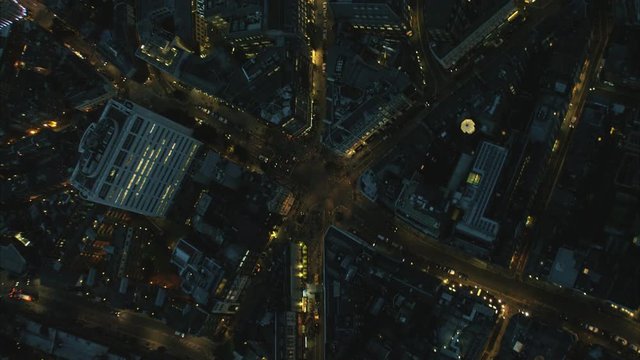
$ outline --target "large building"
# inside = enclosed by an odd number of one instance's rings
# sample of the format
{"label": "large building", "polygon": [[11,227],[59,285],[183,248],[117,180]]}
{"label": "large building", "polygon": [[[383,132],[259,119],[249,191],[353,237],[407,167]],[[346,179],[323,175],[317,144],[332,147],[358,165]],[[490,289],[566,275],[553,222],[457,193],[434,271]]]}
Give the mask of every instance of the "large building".
{"label": "large building", "polygon": [[194,14],[194,23],[195,39],[198,45],[201,56],[206,56],[210,49],[211,43],[210,45],[209,31],[207,22],[205,18],[206,5],[204,0],[192,0],[192,10]]}
{"label": "large building", "polygon": [[389,5],[384,3],[355,3],[338,2],[330,4],[333,17],[336,22],[348,23],[354,29],[365,32],[380,33],[388,35],[404,35],[408,30],[401,17],[397,15]]}
{"label": "large building", "polygon": [[562,96],[555,94],[545,94],[538,102],[532,116],[529,135],[532,142],[546,144],[545,147],[547,150],[551,150],[557,137],[567,109],[567,102]]}
{"label": "large building", "polygon": [[378,64],[368,63],[352,49],[359,45],[354,44],[335,46],[327,57],[327,108],[331,110],[327,116],[332,125],[327,129],[322,142],[338,155],[349,157],[354,155],[374,134],[385,126],[401,116],[412,106],[413,102],[410,97],[411,81],[407,74],[392,67],[383,67]]}
{"label": "large building", "polygon": [[111,100],[107,104],[99,120],[86,130],[79,145],[80,159],[71,177],[71,184],[78,189],[83,197],[90,201],[149,216],[164,216],[183,178],[201,143],[190,137],[190,130],[142,107],[128,101],[122,103]]}
{"label": "large building", "polygon": [[501,26],[517,15],[518,9],[514,0],[496,0],[478,1],[456,0],[449,1],[429,0],[424,7],[424,18],[426,30],[432,40],[430,44],[429,49],[444,69],[451,69],[475,48],[482,43],[490,39],[492,33]]}
{"label": "large building", "polygon": [[186,240],[181,239],[177,244],[173,252],[170,262],[178,267],[179,275],[182,279],[181,288],[184,292],[192,296],[198,304],[205,305],[212,299],[218,286],[222,280],[224,275],[224,271],[220,265],[213,259],[205,255],[202,251]]}
{"label": "large building", "polygon": [[469,245],[478,247],[482,249],[492,249],[498,234],[499,224],[494,220],[489,218],[488,210],[494,194],[494,189],[498,180],[507,157],[507,149],[488,142],[482,142],[477,151],[474,163],[461,192],[455,196],[455,205],[464,212],[462,219],[455,225],[455,236],[457,241],[461,241]]}
{"label": "large building", "polygon": [[15,0],[0,0],[0,29],[10,25],[15,22],[25,17],[27,12],[26,9]]}

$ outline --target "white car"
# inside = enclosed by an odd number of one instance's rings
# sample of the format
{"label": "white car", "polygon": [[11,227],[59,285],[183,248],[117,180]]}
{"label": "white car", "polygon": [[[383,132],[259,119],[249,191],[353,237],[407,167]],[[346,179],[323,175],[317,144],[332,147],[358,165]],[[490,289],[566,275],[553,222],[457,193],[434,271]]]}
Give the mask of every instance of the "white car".
{"label": "white car", "polygon": [[614,337],[614,341],[615,341],[623,346],[627,346],[628,345],[628,341],[624,338],[621,337],[617,335],[615,336]]}
{"label": "white car", "polygon": [[599,333],[599,329],[596,327],[592,325],[586,325],[585,328],[590,331],[594,333]]}
{"label": "white car", "polygon": [[207,114],[210,114],[211,112],[211,110],[203,106],[197,106],[198,109]]}

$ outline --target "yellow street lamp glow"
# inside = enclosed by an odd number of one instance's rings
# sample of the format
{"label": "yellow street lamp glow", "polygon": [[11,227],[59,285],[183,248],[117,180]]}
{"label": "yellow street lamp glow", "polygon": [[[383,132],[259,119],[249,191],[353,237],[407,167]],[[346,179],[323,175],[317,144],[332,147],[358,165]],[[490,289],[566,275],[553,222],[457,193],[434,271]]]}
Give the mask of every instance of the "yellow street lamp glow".
{"label": "yellow street lamp glow", "polygon": [[466,119],[465,119],[461,122],[460,127],[461,131],[465,134],[469,134],[469,135],[474,133],[476,129],[475,123],[472,119],[468,118]]}

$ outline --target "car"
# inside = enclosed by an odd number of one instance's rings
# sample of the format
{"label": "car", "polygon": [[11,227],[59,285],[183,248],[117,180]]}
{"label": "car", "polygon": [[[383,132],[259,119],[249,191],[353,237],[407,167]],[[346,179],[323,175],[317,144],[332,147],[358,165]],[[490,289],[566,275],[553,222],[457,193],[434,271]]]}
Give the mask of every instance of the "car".
{"label": "car", "polygon": [[481,54],[482,55],[479,55],[476,59],[475,57],[474,64],[476,64],[483,60],[485,56]]}
{"label": "car", "polygon": [[614,341],[618,343],[623,346],[627,346],[628,345],[628,341],[624,338],[618,335],[617,335],[613,337]]}
{"label": "car", "polygon": [[256,275],[261,272],[262,267],[260,263],[258,261],[255,266],[253,271],[253,275]]}
{"label": "car", "polygon": [[484,41],[483,46],[488,47],[490,46],[496,48],[503,44],[504,40],[502,38],[498,37],[494,38],[490,38]]}
{"label": "car", "polygon": [[34,296],[28,294],[24,294],[22,293],[17,296],[17,299],[27,302],[32,302],[38,299]]}
{"label": "car", "polygon": [[592,325],[586,324],[585,327],[585,329],[589,330],[591,332],[596,333],[596,334],[600,332],[600,330],[596,327]]}
{"label": "car", "polygon": [[211,110],[203,106],[199,106],[201,105],[197,106],[196,107],[196,108],[207,114],[210,114],[211,112]]}

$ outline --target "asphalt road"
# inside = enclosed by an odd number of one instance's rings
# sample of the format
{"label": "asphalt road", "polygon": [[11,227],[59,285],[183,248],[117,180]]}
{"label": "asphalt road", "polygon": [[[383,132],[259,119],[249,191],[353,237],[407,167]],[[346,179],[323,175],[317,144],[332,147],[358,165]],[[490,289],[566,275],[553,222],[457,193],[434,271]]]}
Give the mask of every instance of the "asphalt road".
{"label": "asphalt road", "polygon": [[[346,228],[354,228],[367,239],[375,239],[378,234],[384,234],[406,246],[408,253],[412,253],[429,262],[435,262],[468,274],[472,283],[492,291],[511,303],[535,313],[545,313],[547,318],[556,319],[563,313],[575,322],[586,322],[621,334],[629,339],[639,338],[638,325],[628,319],[608,314],[602,314],[596,310],[602,305],[601,301],[564,289],[559,289],[539,281],[520,280],[513,274],[466,255],[460,251],[428,238],[402,223],[391,214],[380,210],[378,205],[370,203],[359,195],[344,196],[343,191],[355,191],[354,183],[362,172],[380,159],[408,136],[430,112],[430,109],[424,109],[403,122],[401,129],[389,134],[386,140],[369,146],[349,159],[342,159],[342,163],[349,176],[334,178],[328,187],[333,191],[311,190],[299,199],[298,210],[306,212],[316,204],[308,199],[325,196],[325,204],[322,220],[322,229],[326,229],[332,219],[331,215],[337,207],[345,210],[346,219],[342,224]],[[484,60],[475,65],[476,72],[482,72],[496,64],[504,52],[524,45],[531,31],[543,20],[561,9],[559,2],[548,2],[543,6],[532,9],[528,19],[498,50],[486,55]],[[432,79],[430,84],[440,96],[438,103],[453,95],[473,78],[472,74],[457,74],[458,82],[451,76],[447,78],[440,72],[430,72],[436,61],[428,56],[423,56],[426,68]],[[310,254],[321,254],[321,246],[315,236],[309,240]],[[321,274],[320,262],[310,267],[310,273]],[[419,7],[414,22],[421,23]],[[398,226],[398,233],[391,234],[389,229]],[[417,38],[422,42],[426,41],[419,32]],[[354,203],[346,199],[358,198]],[[420,52],[426,55],[423,47]]]}
{"label": "asphalt road", "polygon": [[424,5],[425,0],[416,0],[415,6],[412,10],[411,19],[411,26],[414,33],[410,39],[414,48],[420,56],[419,62],[423,76],[423,83],[429,91],[431,98],[437,98],[439,93],[440,84],[445,84],[450,81],[445,74],[445,72],[428,49],[429,43],[428,35],[422,29],[426,28],[424,22]]}
{"label": "asphalt road", "polygon": [[[613,315],[606,311],[598,311],[603,305],[602,301],[569,289],[561,289],[542,281],[518,279],[512,272],[464,254],[461,250],[449,246],[418,232],[398,219],[388,211],[380,211],[379,206],[358,195],[350,217],[340,224],[345,229],[354,228],[365,241],[374,241],[381,234],[404,246],[407,254],[412,254],[428,263],[437,263],[468,275],[470,284],[477,285],[512,303],[529,309],[534,314],[538,308],[548,313],[564,314],[575,321],[592,324],[611,333],[616,333],[628,339],[640,339],[640,324],[622,315]],[[394,227],[398,228],[397,232],[393,232]]]}
{"label": "asphalt road", "polygon": [[[559,145],[557,150],[551,154],[546,167],[544,176],[539,187],[540,191],[536,193],[535,200],[528,212],[536,217],[544,216],[562,172],[572,139],[575,127],[579,125],[580,118],[589,93],[589,89],[593,84],[599,70],[598,65],[603,58],[612,28],[606,7],[597,12],[598,18],[594,21],[595,25],[594,40],[590,42],[590,46],[585,57],[576,83],[573,88],[568,108],[561,124],[557,140]],[[534,238],[530,236],[526,236],[516,256],[512,257],[512,267],[518,274],[522,274],[526,267],[533,244]],[[602,1],[596,3],[601,5]]]}
{"label": "asphalt road", "polygon": [[[596,311],[601,301],[565,290],[552,287],[541,282],[535,283],[518,279],[510,273],[463,254],[458,250],[422,235],[398,220],[394,216],[356,194],[355,181],[360,173],[382,157],[412,132],[429,113],[431,109],[423,109],[408,119],[384,142],[370,146],[350,159],[340,160],[349,175],[328,175],[321,159],[311,159],[309,173],[316,175],[302,189],[294,215],[299,212],[306,213],[313,209],[319,209],[321,214],[319,230],[304,239],[309,244],[310,262],[309,276],[321,275],[322,237],[324,231],[333,220],[336,208],[344,209],[345,220],[341,224],[346,228],[357,228],[364,240],[375,239],[377,234],[383,234],[405,246],[407,250],[425,262],[435,262],[468,274],[470,283],[483,287],[510,302],[534,312],[553,314],[563,313],[576,320],[593,324],[601,328],[617,332],[629,339],[640,339],[638,324],[623,318]],[[27,304],[42,313],[58,312],[75,316],[88,323],[97,325],[108,324],[116,332],[128,334],[152,345],[163,344],[171,352],[186,354],[190,351],[201,353],[203,340],[191,339],[180,341],[161,323],[147,317],[126,313],[120,319],[98,309],[95,305],[74,301],[66,293],[48,297],[47,290],[43,290],[44,295],[37,305]],[[267,127],[245,114],[217,103],[205,94],[194,91],[188,94],[189,107],[169,100],[148,87],[134,84],[129,80],[120,85],[127,87],[134,101],[145,101],[183,109],[193,115],[199,115],[194,107],[198,105],[207,106],[254,132],[253,136],[232,133],[232,138],[244,139],[252,156],[270,148],[274,144],[258,140],[266,137]],[[478,73],[494,65],[504,51],[522,45],[531,30],[548,15],[559,9],[554,4],[535,10],[525,24],[508,39],[502,47],[485,56],[484,60],[474,66]],[[444,76],[434,68],[435,62],[425,54],[424,44],[427,39],[418,34],[428,76],[432,77],[440,102],[468,83],[473,74],[457,74],[458,79]],[[75,37],[72,47],[83,54],[93,64],[103,64],[102,59],[92,46]],[[50,26],[51,14],[34,5],[33,18],[44,27]],[[108,65],[101,70],[115,82],[120,79],[113,67]],[[315,349],[312,356],[318,359],[323,358],[322,349]],[[421,24],[421,12],[418,8],[418,14],[414,21]],[[215,127],[224,131],[227,127],[216,123]],[[391,229],[397,226],[399,230],[395,234]]]}
{"label": "asphalt road", "polygon": [[[30,291],[38,295],[38,300],[29,303],[7,299],[6,304],[17,311],[44,317],[54,322],[58,321],[65,325],[74,324],[72,330],[77,336],[86,333],[95,336],[111,335],[129,346],[154,350],[161,346],[165,346],[167,354],[178,358],[188,357],[192,359],[211,359],[214,344],[208,340],[203,338],[190,336],[180,338],[175,335],[173,330],[160,321],[132,311],[122,311],[119,317],[113,315],[109,307],[101,303],[97,303],[86,297],[79,296],[71,292],[40,285],[36,278],[28,287],[23,283],[19,287]],[[5,297],[16,282],[4,278],[0,287],[0,293]]]}

